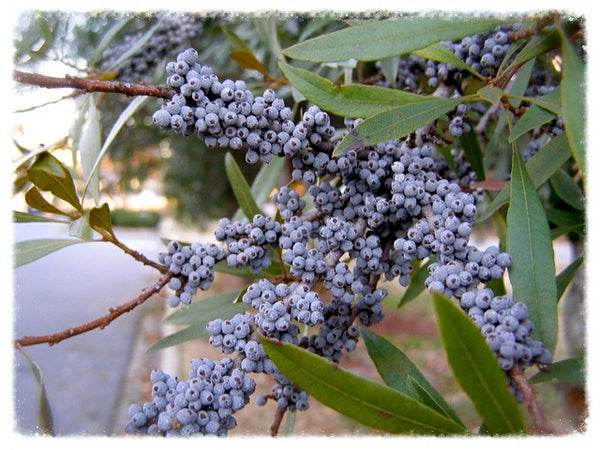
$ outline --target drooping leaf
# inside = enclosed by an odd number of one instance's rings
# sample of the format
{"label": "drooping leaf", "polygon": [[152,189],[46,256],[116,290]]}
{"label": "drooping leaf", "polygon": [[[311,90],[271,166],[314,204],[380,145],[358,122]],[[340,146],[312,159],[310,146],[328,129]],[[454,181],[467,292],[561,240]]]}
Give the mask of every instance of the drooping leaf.
{"label": "drooping leaf", "polygon": [[474,404],[475,408],[492,434],[508,435],[521,434],[524,430],[524,424],[517,402],[507,389],[507,379],[481,333],[464,312],[457,307],[453,302],[435,291],[433,297],[435,310],[442,341],[445,349],[450,367],[458,382]]}
{"label": "drooping leaf", "polygon": [[19,267],[34,261],[56,251],[68,246],[84,242],[83,240],[75,239],[35,239],[31,240],[27,240],[14,243],[14,267]]}
{"label": "drooping leaf", "polygon": [[51,406],[48,399],[41,369],[38,364],[34,362],[25,350],[20,346],[17,347],[26,359],[33,375],[39,388],[38,407],[38,413],[40,428],[43,434],[54,435],[54,421]]}
{"label": "drooping leaf", "polygon": [[538,196],[534,185],[516,147],[513,152],[510,188],[510,202],[507,214],[507,250],[513,259],[509,271],[515,301],[525,303],[528,307],[528,317],[534,323],[533,338],[542,341],[545,347],[552,351],[556,342],[557,326],[556,290],[555,275],[554,254],[550,232],[544,209]]}
{"label": "drooping leaf", "polygon": [[376,144],[392,139],[403,137],[424,126],[429,124],[455,107],[462,102],[471,100],[468,96],[460,98],[433,98],[427,102],[411,103],[376,114],[362,122],[343,138],[334,151],[334,156],[340,155],[346,150],[363,148],[364,146]]}
{"label": "drooping leaf", "polygon": [[126,123],[133,115],[150,97],[139,96],[134,98],[116,120],[108,134],[99,152],[98,153],[93,165],[87,178],[83,193],[85,194],[89,188],[92,182],[92,178],[100,166],[100,162],[115,138]]}
{"label": "drooping leaf", "polygon": [[83,209],[77,195],[73,179],[69,171],[59,160],[49,153],[46,152],[39,155],[35,162],[28,170],[28,177],[29,181],[42,190],[51,192],[52,194],[68,203],[81,213],[83,213]]}
{"label": "drooping leaf", "polygon": [[36,187],[32,187],[25,193],[25,200],[27,204],[38,211],[52,214],[56,214],[65,216],[69,217],[72,215],[59,209],[47,201],[42,195]]}
{"label": "drooping leaf", "polygon": [[251,51],[244,49],[234,49],[229,53],[230,58],[243,67],[250,70],[254,70],[265,75],[268,79],[272,79],[271,75],[270,75],[265,67],[256,57]]}
{"label": "drooping leaf", "polygon": [[336,86],[330,81],[312,72],[282,62],[278,64],[283,73],[296,89],[312,102],[324,110],[341,117],[358,118],[365,118],[400,105],[411,103],[431,100],[431,98],[399,90],[389,89],[376,86],[371,86],[356,84],[351,84]]}
{"label": "drooping leaf", "polygon": [[579,211],[584,211],[586,206],[585,203],[585,199],[582,191],[572,178],[561,168],[550,177],[550,182],[552,187],[558,196],[570,206]]}
{"label": "drooping leaf", "polygon": [[85,120],[82,126],[76,148],[79,152],[83,177],[84,179],[89,180],[88,189],[92,197],[97,204],[99,200],[100,188],[100,179],[99,172],[94,169],[94,164],[97,159],[101,149],[101,125],[99,112],[95,103],[95,99],[93,95],[87,96]]}
{"label": "drooping leaf", "polygon": [[493,29],[497,25],[503,22],[499,19],[465,16],[423,15],[369,22],[362,25],[351,27],[316,37],[294,45],[284,50],[283,54],[289,58],[317,62],[329,62],[342,61],[354,58],[360,61],[373,61],[418,50],[440,41],[457,39],[469,35]]}
{"label": "drooping leaf", "polygon": [[[536,105],[531,105],[510,131],[509,140],[510,144],[513,142],[519,137],[531,130],[548,122],[556,117],[553,113]],[[560,101],[560,86],[559,86],[543,97],[548,100],[555,101]]]}
{"label": "drooping leaf", "polygon": [[567,384],[582,385],[586,385],[586,370],[585,359],[582,357],[576,357],[555,362],[542,372],[542,370],[529,379],[532,384],[547,382],[552,380],[556,380],[561,383]]}
{"label": "drooping leaf", "polygon": [[226,174],[239,206],[248,220],[252,220],[255,214],[261,214],[261,211],[256,202],[253,196],[250,188],[245,178],[233,156],[228,152],[225,157],[225,166]]}
{"label": "drooping leaf", "polygon": [[439,435],[456,434],[466,434],[467,430],[455,422],[427,407],[413,398],[394,389],[366,378],[358,376],[319,356],[311,353],[295,345],[277,342],[261,337],[260,341],[267,355],[287,378],[320,402],[329,407],[364,425],[395,434]]}
{"label": "drooping leaf", "polygon": [[413,387],[419,391],[416,398],[422,400],[427,399],[426,405],[456,422],[464,426],[454,411],[440,394],[433,388],[425,377],[408,357],[400,350],[387,340],[363,327],[361,333],[369,355],[376,367],[379,374],[387,385],[399,391],[410,395],[410,379],[414,380]]}
{"label": "drooping leaf", "polygon": [[561,91],[561,114],[565,123],[565,132],[574,158],[581,170],[584,180],[587,174],[586,167],[585,142],[586,104],[585,66],[577,54],[573,45],[569,40],[565,32],[559,28],[561,40],[562,59],[563,59]]}
{"label": "drooping leaf", "polygon": [[560,273],[556,276],[557,296],[557,301],[561,301],[560,300],[567,289],[573,278],[577,272],[584,261],[585,257],[584,255],[581,255],[572,262]]}
{"label": "drooping leaf", "polygon": [[[536,188],[540,186],[552,176],[571,156],[570,149],[564,133],[557,136],[550,141],[526,163],[526,167],[534,185]],[[509,185],[499,193],[483,212],[478,215],[475,222],[482,222],[488,218],[502,206],[508,202],[510,192]]]}
{"label": "drooping leaf", "polygon": [[26,213],[19,211],[13,211],[12,221],[15,223],[20,223],[43,222],[64,223],[68,223],[66,220],[55,219],[39,215]]}
{"label": "drooping leaf", "polygon": [[410,282],[406,289],[403,293],[398,303],[397,307],[400,308],[404,306],[411,301],[417,298],[425,289],[425,281],[429,275],[429,273],[427,269],[429,264],[431,264],[432,260],[431,258],[426,264],[422,264],[417,267],[412,273],[410,277]]}

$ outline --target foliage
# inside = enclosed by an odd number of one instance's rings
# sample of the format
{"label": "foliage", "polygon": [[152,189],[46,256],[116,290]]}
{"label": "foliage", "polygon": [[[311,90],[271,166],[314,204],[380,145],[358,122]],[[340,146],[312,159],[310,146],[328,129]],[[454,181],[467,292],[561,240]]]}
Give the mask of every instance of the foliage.
{"label": "foliage", "polygon": [[[140,76],[145,84],[164,84],[174,92],[168,99],[124,98],[116,94],[78,92],[81,111],[69,140],[76,164],[69,166],[53,155],[55,148],[24,150],[15,174],[15,191],[35,214],[15,211],[14,222],[53,220],[70,222],[70,237],[17,242],[14,247],[15,268],[72,244],[101,240],[110,242],[162,274],[157,289],[167,285],[174,293],[168,304],[183,305],[165,321],[189,326],[152,344],[151,351],[206,337],[226,354],[238,352],[231,365],[246,372],[271,373],[277,385],[259,401],[276,400],[277,412],[271,431],[276,433],[284,413],[307,408],[305,394],[364,425],[391,434],[523,434],[529,431],[520,403],[528,407],[534,428],[551,433],[528,382],[584,383],[581,358],[551,363],[558,339],[558,303],[586,257],[580,254],[557,276],[552,243],[562,235],[573,241],[585,240],[586,180],[583,85],[586,61],[583,20],[550,12],[516,19],[478,16],[319,17],[167,16],[26,14],[22,18],[15,41],[17,70],[42,70],[44,60],[56,58],[73,65],[86,58],[87,66],[78,70],[79,77],[109,81]],[[117,192],[104,182],[106,160],[119,164],[118,180],[121,190],[159,172],[166,193],[176,198],[199,227],[209,218],[224,216],[214,228],[218,244],[165,242],[168,249],[154,261],[119,242],[105,195]],[[482,420],[480,430],[467,430],[456,411],[401,349],[367,328],[385,318],[381,301],[388,293],[379,283],[399,280],[398,308],[414,301],[431,301],[450,369]],[[268,131],[278,133],[255,167],[258,144],[216,150],[217,131],[197,122],[208,116],[208,101],[194,103],[173,80],[175,58],[188,58],[180,79],[207,63],[220,80],[244,80],[249,104],[261,97],[261,111],[280,99],[283,106],[255,132],[265,142]],[[235,425],[229,405],[199,404],[189,428],[181,406],[169,423],[136,405],[127,432],[224,434]],[[342,369],[342,355],[355,349],[361,336],[384,385]],[[193,113],[194,137],[170,120],[160,129],[155,111],[167,111],[176,94]],[[192,302],[196,289],[207,290],[216,273],[238,274],[246,288]],[[192,27],[166,55],[158,51],[157,36],[177,37],[164,21]],[[472,229],[489,233],[491,220],[499,245],[480,251],[468,242]],[[224,86],[216,77],[202,95],[226,106]],[[224,320],[249,328],[238,336],[224,330]],[[193,371],[209,363],[197,360],[186,383],[206,382]],[[200,423],[200,414],[218,413],[220,424]],[[269,317],[276,304],[285,309],[278,321]],[[253,359],[247,345],[259,345],[261,356]],[[298,149],[284,145],[294,139],[305,144]],[[220,376],[233,380],[235,372],[229,367]],[[147,58],[142,66],[132,66],[134,57]],[[40,370],[35,368],[47,409]],[[151,291],[136,299],[136,305],[151,297]],[[164,382],[153,373],[153,384]],[[60,33],[73,37],[61,42]]]}

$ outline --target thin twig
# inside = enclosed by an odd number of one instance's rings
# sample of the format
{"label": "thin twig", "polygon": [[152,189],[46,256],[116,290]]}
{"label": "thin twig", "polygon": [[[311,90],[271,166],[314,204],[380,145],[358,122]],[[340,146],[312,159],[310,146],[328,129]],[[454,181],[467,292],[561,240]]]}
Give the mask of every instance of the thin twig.
{"label": "thin twig", "polygon": [[534,425],[534,432],[538,434],[554,434],[555,432],[548,423],[542,409],[537,400],[536,392],[530,384],[521,367],[515,365],[509,374],[516,386],[523,396],[524,403],[530,414]]}
{"label": "thin twig", "polygon": [[270,433],[272,437],[276,437],[278,433],[281,423],[287,408],[283,408],[277,407],[272,425],[270,427]]}
{"label": "thin twig", "polygon": [[114,236],[110,237],[104,236],[104,240],[113,244],[135,259],[137,261],[147,266],[152,267],[156,269],[162,273],[167,273],[168,267],[151,260],[139,252],[128,247],[120,241]]}
{"label": "thin twig", "polygon": [[92,330],[98,328],[103,329],[118,317],[125,313],[132,311],[134,308],[140,305],[157,293],[168,283],[172,276],[172,272],[167,272],[153,285],[142,290],[140,294],[128,302],[118,306],[109,308],[109,314],[84,324],[55,333],[41,336],[24,336],[14,341],[14,347],[23,347],[45,343],[52,345],[59,343],[63,340]]}
{"label": "thin twig", "polygon": [[124,94],[130,96],[146,96],[169,99],[175,94],[174,90],[164,85],[158,86],[108,80],[99,80],[90,78],[78,77],[67,75],[61,78],[23,72],[16,70],[13,73],[13,79],[20,83],[34,85],[46,88],[72,88],[79,89],[85,92],[103,92]]}

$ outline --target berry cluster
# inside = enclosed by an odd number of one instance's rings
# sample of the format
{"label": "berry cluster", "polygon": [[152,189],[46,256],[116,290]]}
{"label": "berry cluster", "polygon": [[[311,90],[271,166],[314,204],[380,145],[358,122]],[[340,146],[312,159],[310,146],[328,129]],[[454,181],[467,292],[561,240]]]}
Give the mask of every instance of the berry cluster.
{"label": "berry cluster", "polygon": [[207,244],[195,243],[191,245],[182,245],[176,241],[171,241],[167,246],[167,253],[159,253],[159,262],[167,267],[173,275],[168,285],[176,293],[168,299],[169,306],[176,307],[181,303],[186,305],[191,303],[192,298],[196,293],[198,289],[207,290],[214,280],[214,264],[225,258],[225,252],[215,244]]}
{"label": "berry cluster", "polygon": [[174,436],[209,435],[224,436],[238,424],[233,414],[244,407],[249,401],[250,395],[254,392],[256,385],[253,379],[246,376],[233,360],[226,358],[216,362],[204,357],[203,359],[192,360],[187,381],[182,381],[159,370],[152,371],[150,378],[152,385],[152,400],[141,405],[135,403],[129,407],[130,420],[125,427],[125,432],[153,435]]}
{"label": "berry cluster", "polygon": [[[192,40],[202,33],[202,21],[198,18],[188,14],[181,15],[167,14],[158,19],[155,31],[149,39],[135,54],[121,62],[112,70],[116,71],[118,79],[124,81],[133,81],[144,80],[152,68],[165,59],[168,55],[182,50],[189,46]],[[142,38],[146,31],[146,29],[135,34],[125,36],[122,43],[116,46],[108,48],[103,52],[100,66],[105,70],[111,67]]]}
{"label": "berry cluster", "polygon": [[268,164],[273,156],[293,156],[310,145],[326,147],[335,130],[330,124],[328,115],[313,106],[313,114],[305,113],[306,120],[296,124],[292,120],[292,110],[270,89],[265,90],[262,96],[255,97],[243,80],[234,81],[229,79],[221,81],[213,72],[211,67],[198,63],[198,53],[195,49],[189,48],[178,55],[177,60],[167,63],[167,85],[177,90],[177,94],[153,114],[153,123],[161,127],[173,129],[176,133],[184,135],[196,134],[208,148],[226,148],[245,151],[245,159],[250,164],[260,161]]}

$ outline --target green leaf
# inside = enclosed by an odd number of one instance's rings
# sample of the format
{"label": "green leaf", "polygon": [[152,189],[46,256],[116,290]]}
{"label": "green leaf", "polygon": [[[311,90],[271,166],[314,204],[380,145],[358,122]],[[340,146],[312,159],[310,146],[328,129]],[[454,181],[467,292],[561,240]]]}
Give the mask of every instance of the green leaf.
{"label": "green leaf", "polygon": [[425,281],[429,275],[428,269],[428,265],[433,262],[431,258],[427,264],[422,264],[414,270],[410,277],[410,282],[400,299],[397,307],[400,308],[418,297],[425,289]]}
{"label": "green leaf", "polygon": [[413,51],[411,54],[424,58],[452,65],[458,69],[467,71],[477,78],[482,79],[482,76],[470,66],[457,56],[454,53],[438,43],[435,43],[419,50]]}
{"label": "green leaf", "polygon": [[248,220],[252,220],[255,214],[261,214],[261,211],[252,195],[250,188],[245,178],[233,156],[228,152],[225,157],[225,166],[226,174],[239,206]]}
{"label": "green leaf", "polygon": [[241,38],[235,32],[225,25],[221,23],[218,27],[225,37],[233,49],[242,50],[250,50],[246,42]]}
{"label": "green leaf", "polygon": [[64,223],[68,223],[67,221],[56,219],[46,217],[35,214],[31,214],[18,211],[13,211],[12,221],[15,223],[22,223],[41,222]]}
{"label": "green leaf", "polygon": [[556,28],[553,27],[542,30],[539,35],[533,36],[516,56],[514,60],[503,70],[502,77],[517,67],[530,60],[534,60],[537,56],[547,53],[551,49],[558,47],[560,40]]}
{"label": "green leaf", "polygon": [[[252,197],[254,198],[257,204],[265,204],[269,198],[274,188],[277,184],[283,171],[286,162],[285,158],[273,158],[269,164],[264,164],[254,178],[251,188]],[[232,220],[242,220],[244,216],[243,212],[239,208],[234,215]]]}
{"label": "green leaf", "polygon": [[91,209],[89,215],[89,223],[92,229],[99,233],[106,239],[110,241],[115,239],[114,231],[113,230],[111,220],[111,213],[108,204],[104,203],[102,206]]}
{"label": "green leaf", "polygon": [[556,276],[557,296],[558,302],[562,297],[578,270],[584,261],[584,255],[581,255],[572,262],[560,273]]}
{"label": "green leaf", "polygon": [[513,107],[518,107],[520,103],[519,99],[510,98],[512,96],[522,96],[530,84],[531,75],[536,60],[531,60],[524,64],[511,78],[511,80],[506,90],[506,93],[509,98],[509,102]]}
{"label": "green leaf", "polygon": [[339,367],[339,365],[291,344],[274,341],[261,337],[260,341],[267,355],[287,378],[321,403],[364,425],[395,434],[402,433],[407,434],[430,435],[466,434],[467,430],[453,421],[432,410],[413,398],[396,390],[366,378],[360,377]]}
{"label": "green leaf", "polygon": [[541,371],[531,377],[530,382],[533,384],[555,380],[561,383],[579,385],[586,385],[585,360],[583,357],[576,357],[555,362],[552,364],[542,372]]}
{"label": "green leaf", "polygon": [[236,313],[241,313],[248,309],[248,305],[241,303],[234,303],[240,292],[239,290],[226,293],[220,294],[205,298],[182,307],[170,315],[165,320],[166,323],[181,325],[207,324],[206,317],[211,317],[227,319],[233,317]]}
{"label": "green leaf", "polygon": [[470,100],[469,96],[458,98],[433,98],[428,101],[408,104],[379,113],[365,120],[344,137],[334,151],[334,156],[341,155],[345,150],[358,149],[393,139],[403,137],[419,128],[429,124],[461,103]]}
{"label": "green leaf", "polygon": [[46,152],[39,155],[27,172],[29,181],[43,191],[48,191],[57,197],[67,202],[80,212],[84,212],[76,192],[73,180],[69,171],[59,160],[49,153]]}
{"label": "green leaf", "polygon": [[71,245],[86,242],[78,239],[34,239],[32,240],[28,240],[16,242],[14,245],[14,268],[30,263],[51,253]]}
{"label": "green leaf", "polygon": [[587,172],[586,167],[585,144],[586,93],[585,78],[585,66],[577,54],[575,49],[562,29],[559,29],[563,62],[562,73],[561,106],[562,104],[561,114],[565,123],[565,132],[575,160],[579,166],[582,174],[585,180]]}
{"label": "green leaf", "polygon": [[449,364],[458,382],[474,404],[475,408],[492,434],[518,434],[524,432],[524,425],[517,402],[507,389],[507,379],[481,333],[464,312],[451,301],[435,291],[433,297],[435,310],[442,340],[447,356]]}
{"label": "green leaf", "polygon": [[25,196],[25,200],[27,204],[38,211],[43,212],[54,214],[63,215],[68,217],[72,216],[70,214],[62,211],[47,201],[36,187],[32,187],[26,192]]}
{"label": "green leaf", "polygon": [[[534,185],[537,188],[550,178],[571,156],[567,140],[563,133],[554,138],[550,141],[527,162],[526,167]],[[489,218],[502,206],[508,202],[510,193],[510,187],[508,186],[501,190],[483,212],[477,216],[476,223],[479,223]]]}
{"label": "green leaf", "polygon": [[88,189],[97,205],[99,200],[100,188],[100,179],[98,171],[94,171],[94,164],[101,150],[101,127],[100,116],[95,104],[95,97],[92,95],[88,95],[86,109],[85,120],[82,126],[76,148],[79,152],[83,177],[85,179],[89,179],[89,184]]}
{"label": "green leaf", "polygon": [[79,218],[71,222],[69,229],[69,235],[83,240],[85,241],[89,241],[93,239],[93,235],[92,230],[89,223],[89,211],[85,211],[83,215]]}
{"label": "green leaf", "polygon": [[490,103],[494,105],[495,104],[499,103],[504,94],[503,90],[493,86],[488,86],[486,85],[477,91],[481,99]]}
{"label": "green leaf", "polygon": [[507,252],[511,254],[512,262],[509,271],[515,301],[524,303],[528,306],[529,318],[534,325],[532,337],[542,342],[551,352],[555,347],[558,324],[557,325],[556,291],[554,254],[550,232],[545,212],[532,181],[516,147],[514,147],[510,186],[510,203],[507,215]]}
{"label": "green leaf", "polygon": [[579,211],[585,211],[586,204],[585,203],[585,199],[582,191],[578,185],[573,180],[563,169],[558,169],[550,178],[550,182],[552,187],[558,196],[560,198],[573,208]]}
{"label": "green leaf", "polygon": [[255,274],[248,267],[240,268],[234,267],[227,265],[225,261],[221,261],[214,265],[214,271],[231,275],[246,279],[267,278],[279,276],[283,273],[280,261],[274,258],[271,258],[271,264],[268,268],[263,268],[259,274]]}
{"label": "green leaf", "polygon": [[96,47],[94,52],[90,58],[89,61],[90,66],[93,68],[98,60],[101,56],[103,51],[109,46],[115,37],[119,32],[131,19],[131,17],[126,17],[113,24],[103,36],[101,40]]}
{"label": "green leaf", "polygon": [[17,346],[22,355],[26,358],[27,362],[39,388],[38,407],[38,416],[40,420],[40,429],[45,434],[54,435],[54,424],[51,406],[48,399],[41,369],[38,364],[34,362],[21,346]]}
{"label": "green leaf", "polygon": [[472,168],[475,172],[479,181],[484,181],[486,177],[485,169],[483,161],[483,154],[473,126],[471,126],[469,131],[462,134],[459,139],[460,144],[464,151],[466,157]]}
{"label": "green leaf", "polygon": [[[509,142],[512,143],[519,137],[527,132],[548,122],[556,117],[556,115],[546,109],[536,105],[531,105],[525,114],[521,117],[510,131]],[[560,94],[561,90],[559,86],[541,98],[552,101],[560,101]]]}
{"label": "green leaf", "polygon": [[144,103],[150,99],[150,97],[145,97],[141,96],[133,99],[125,109],[119,116],[113,125],[106,138],[99,152],[87,178],[82,197],[84,196],[92,182],[92,178],[98,169],[101,161],[104,155],[121,129],[131,117]]}
{"label": "green leaf", "polygon": [[363,25],[348,28],[313,38],[285,49],[282,53],[289,58],[319,62],[331,62],[348,60],[352,58],[362,61],[373,61],[418,50],[440,41],[457,39],[465,36],[490,30],[504,21],[492,18],[480,18],[469,16],[459,16],[455,17],[438,15],[423,15],[369,22]]}
{"label": "green leaf", "polygon": [[[229,318],[248,309],[248,305],[241,303],[233,303],[228,294],[221,296],[216,296],[205,300],[201,300],[183,308],[169,316],[166,320],[167,322],[181,324],[190,324],[190,326],[178,331],[159,340],[152,345],[147,351],[152,352],[193,340],[199,339],[203,337],[207,334],[206,325],[211,321],[218,318]],[[190,314],[189,318],[185,317]]]}
{"label": "green leaf", "polygon": [[[406,355],[387,340],[365,328],[361,328],[361,333],[368,352],[369,356],[375,365],[379,374],[387,385],[403,393],[411,395],[410,392],[409,379],[414,380],[413,386],[420,393],[416,398],[422,400],[427,399],[426,405],[449,418],[458,424],[464,426],[456,414],[441,395],[432,387],[425,377]],[[418,384],[418,388],[414,384]]]}
{"label": "green leaf", "polygon": [[304,69],[294,67],[281,61],[279,65],[281,71],[292,84],[297,89],[309,100],[324,110],[341,117],[358,118],[365,118],[400,105],[431,100],[431,97],[423,96],[399,90],[390,89],[374,86],[369,86],[357,84],[351,84],[336,86],[330,81]]}

